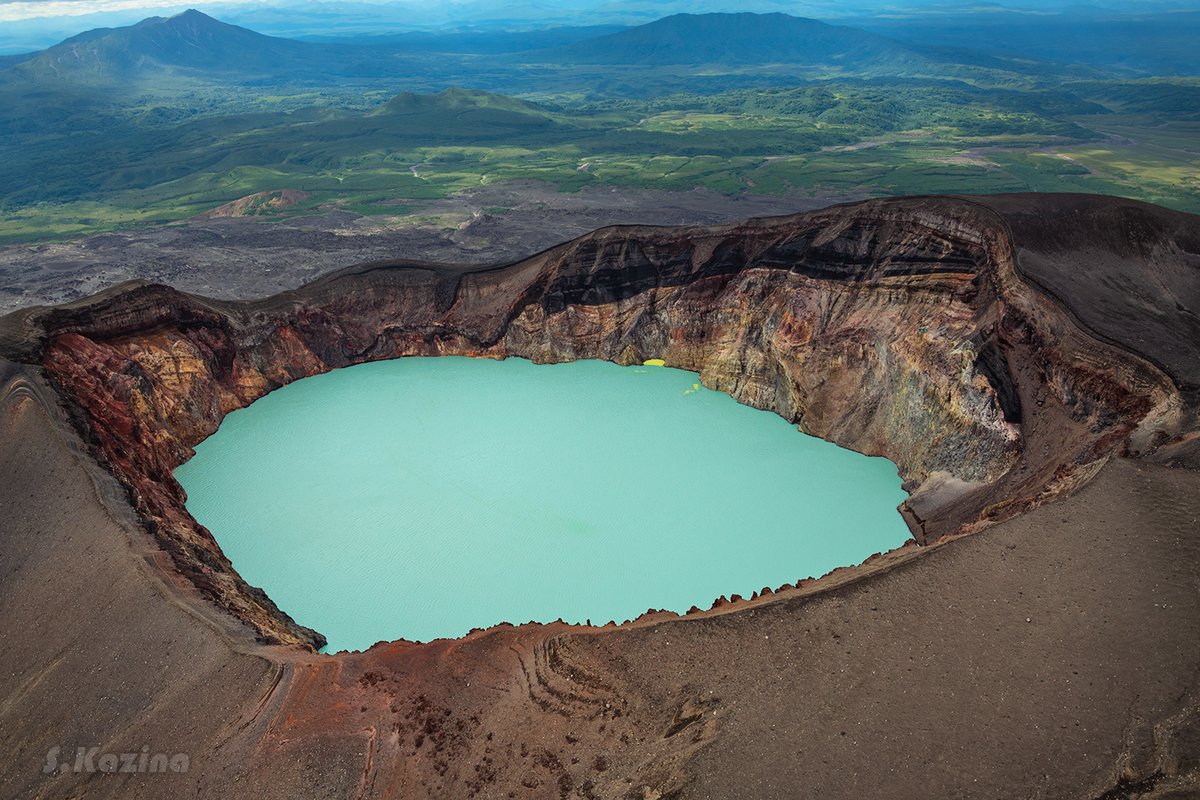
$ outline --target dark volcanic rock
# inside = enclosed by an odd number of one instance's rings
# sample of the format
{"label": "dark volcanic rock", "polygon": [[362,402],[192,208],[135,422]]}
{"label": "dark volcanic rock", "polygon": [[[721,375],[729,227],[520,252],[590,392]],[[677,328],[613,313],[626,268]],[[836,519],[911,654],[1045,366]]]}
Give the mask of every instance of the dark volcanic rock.
{"label": "dark volcanic rock", "polygon": [[1200,391],[1200,243],[1200,235],[1195,216],[1132,200],[1109,200],[1103,203],[1088,195],[1041,195],[1013,194],[978,199],[1002,215],[1016,244],[1020,273],[1061,301],[1091,332],[1155,361],[1189,392]]}

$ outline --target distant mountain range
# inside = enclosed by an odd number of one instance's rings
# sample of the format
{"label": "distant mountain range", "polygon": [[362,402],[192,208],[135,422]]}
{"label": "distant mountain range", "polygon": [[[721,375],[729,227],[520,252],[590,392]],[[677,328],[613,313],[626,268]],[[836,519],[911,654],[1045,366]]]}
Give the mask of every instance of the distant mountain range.
{"label": "distant mountain range", "polygon": [[678,14],[626,30],[537,53],[538,60],[580,64],[614,64],[679,65],[721,64],[725,65],[778,64],[862,67],[890,63],[922,62],[923,57],[908,46],[878,34],[780,13],[714,13],[701,15]]}
{"label": "distant mountain range", "polygon": [[[1165,43],[1161,53],[1138,60],[1114,45],[1101,58],[1081,51],[1086,33],[1061,31],[1062,50],[1078,67],[1012,55],[986,37],[972,36],[961,14],[947,19],[936,35],[922,42],[916,22],[875,20],[876,32],[778,13],[677,14],[631,28],[558,28],[540,32],[415,34],[306,41],[268,36],[190,10],[172,17],[152,17],[130,26],[86,31],[38,53],[0,58],[0,94],[14,110],[40,90],[81,92],[102,85],[111,97],[151,89],[159,94],[179,92],[182,78],[218,87],[283,85],[344,88],[348,85],[377,92],[413,91],[434,92],[456,84],[508,94],[566,94],[596,89],[595,66],[642,67],[642,73],[615,73],[604,78],[601,90],[633,97],[697,89],[711,66],[723,69],[722,87],[785,85],[812,78],[839,77],[950,79],[1004,86],[1004,76],[1050,74],[1090,80],[1110,77],[1099,65],[1104,58],[1123,76],[1149,62],[1164,65],[1164,74],[1200,73],[1200,64],[1188,71],[1191,32],[1200,33],[1199,15],[1178,14],[1179,35],[1167,36],[1161,20],[1153,23]],[[1039,33],[1026,44],[1053,58],[1053,43]],[[1118,42],[1111,17],[1096,17],[1110,34],[1109,43]],[[85,102],[101,104],[105,93],[94,92]],[[658,68],[676,66],[687,69],[664,70],[659,82]],[[1135,49],[1125,38],[1124,51]]]}
{"label": "distant mountain range", "polygon": [[1081,5],[1057,14],[1029,14],[997,9],[986,13],[971,13],[970,8],[952,9],[941,15],[862,17],[845,23],[921,47],[940,46],[959,48],[968,47],[979,53],[1121,68],[1156,75],[1200,75],[1200,10],[1153,14],[1119,13]]}
{"label": "distant mountain range", "polygon": [[[1106,8],[1049,0],[1016,0],[1010,5],[959,0],[890,4],[885,12],[872,0],[759,0],[737,4],[749,14],[719,14],[720,4],[706,0],[623,0],[602,4],[581,0],[517,4],[468,0],[444,5],[348,3],[249,4],[217,6],[223,20],[294,41],[390,48],[394,54],[443,53],[488,55],[565,48],[556,54],[579,64],[613,63],[631,55],[648,59],[621,63],[692,63],[701,57],[711,63],[766,63],[770,57],[787,58],[802,49],[790,37],[811,45],[801,64],[840,54],[851,64],[860,58],[840,45],[839,32],[859,37],[864,50],[882,52],[885,58],[915,52],[942,61],[947,48],[1044,61],[1119,67],[1148,74],[1200,75],[1194,44],[1200,32],[1200,13],[1193,0],[1123,0]],[[93,38],[108,38],[113,49],[99,59],[123,60],[120,30],[143,41],[149,29],[167,25],[158,44],[150,42],[146,55],[170,63],[183,55],[161,52],[174,41],[201,41],[212,25],[194,10],[176,17],[147,19],[133,26],[99,28],[61,43],[79,45]],[[69,30],[70,19],[112,25],[126,21],[131,10],[74,17],[52,17],[53,22],[5,21],[0,27],[0,53],[11,53],[24,42],[35,43]],[[624,27],[629,35],[575,49],[567,45],[621,32]],[[0,70],[30,59],[39,54],[0,55]],[[271,52],[260,58],[252,52],[250,65],[271,66]],[[821,29],[800,14],[825,20],[834,31]],[[130,60],[137,59],[138,42],[131,40]],[[372,66],[357,64],[354,71],[371,73]],[[326,54],[343,61],[351,55]]]}
{"label": "distant mountain range", "polygon": [[[374,37],[346,42],[310,42],[267,36],[217,20],[194,9],[170,18],[152,17],[129,27],[97,29],[80,34],[38,53],[8,60],[12,73],[38,79],[124,80],[165,70],[201,77],[247,79],[276,75],[309,79],[322,75],[386,76],[404,74],[398,58],[438,52],[437,37]],[[873,33],[782,14],[679,14],[626,30],[593,29],[572,37],[566,30],[549,37],[510,34],[507,41],[491,45],[493,53],[529,48],[508,58],[518,61],[557,64],[695,65],[699,64],[829,66],[849,71],[890,65],[898,69],[925,61],[912,47]],[[460,37],[446,37],[445,44],[470,42],[470,48],[487,50],[485,43]]]}

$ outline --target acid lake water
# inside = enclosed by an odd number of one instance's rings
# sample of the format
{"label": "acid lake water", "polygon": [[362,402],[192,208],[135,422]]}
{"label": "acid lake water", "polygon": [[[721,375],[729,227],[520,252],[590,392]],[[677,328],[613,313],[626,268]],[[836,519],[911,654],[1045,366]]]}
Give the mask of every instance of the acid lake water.
{"label": "acid lake water", "polygon": [[355,366],[298,381],[232,413],[176,472],[195,518],[209,528],[240,574],[300,622],[328,636],[328,650],[363,649],[380,640],[453,637],[503,621],[623,622],[651,608],[678,611],[816,575],[902,544],[909,534],[895,507],[906,498],[893,463],[868,457],[803,434],[777,415],[740,405],[727,395],[701,387],[694,373],[662,367],[623,367],[595,360],[553,365],[448,357],[403,359]]}

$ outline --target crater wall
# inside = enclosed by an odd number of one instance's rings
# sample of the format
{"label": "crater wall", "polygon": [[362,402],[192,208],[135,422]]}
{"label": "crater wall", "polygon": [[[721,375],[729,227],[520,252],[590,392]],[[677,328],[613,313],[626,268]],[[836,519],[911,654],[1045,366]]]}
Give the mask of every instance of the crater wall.
{"label": "crater wall", "polygon": [[322,636],[297,624],[239,577],[207,530],[191,519],[172,472],[228,413],[293,380],[360,362],[407,356],[525,357],[543,363],[595,357],[629,365],[652,357],[699,373],[705,385],[786,417],[806,432],[895,462],[913,494],[902,510],[919,544],[976,530],[1080,486],[1112,455],[1147,455],[1187,443],[1192,426],[1192,408],[1166,369],[1089,330],[1055,297],[1021,276],[1010,225],[997,211],[967,199],[921,198],[870,202],[718,228],[606,228],[514,264],[476,271],[435,264],[392,262],[352,267],[298,290],[253,302],[216,302],[152,284],[126,285],[70,306],[23,311],[0,322],[0,347],[10,359],[41,365],[96,455],[126,487],[135,509],[182,574],[217,604],[251,626],[262,641],[320,646]]}

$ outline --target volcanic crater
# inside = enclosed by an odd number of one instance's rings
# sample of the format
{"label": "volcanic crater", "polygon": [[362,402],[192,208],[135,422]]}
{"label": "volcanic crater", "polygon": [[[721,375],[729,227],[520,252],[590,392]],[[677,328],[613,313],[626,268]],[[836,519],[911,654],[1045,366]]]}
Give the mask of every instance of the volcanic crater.
{"label": "volcanic crater", "polygon": [[[0,319],[6,438],[0,457],[14,527],[2,544],[13,571],[0,599],[23,625],[45,626],[65,593],[126,598],[2,656],[10,675],[56,663],[11,700],[6,714],[45,714],[55,735],[117,742],[171,739],[193,749],[198,795],[292,796],[319,781],[332,796],[683,797],[790,796],[797,785],[827,796],[1107,796],[1132,786],[1147,795],[1200,788],[1200,569],[1200,425],[1200,218],[1130,201],[1084,195],[885,199],[719,227],[608,227],[518,262],[485,269],[403,261],[362,264],[265,300],[213,301],[149,283],[126,284],[73,304],[25,309]],[[209,532],[189,516],[173,472],[227,415],[290,381],[377,359],[441,355],[636,364],[652,358],[699,373],[703,385],[784,417],[807,433],[895,462],[911,495],[901,509],[915,541],[858,565],[677,615],[653,610],[625,626],[501,625],[454,640],[382,643],[362,654],[323,656],[324,636],[299,624],[238,575]],[[154,796],[145,784],[29,774],[9,778],[19,788],[64,797],[84,781],[90,796]],[[132,653],[148,660],[79,687],[71,675]],[[95,498],[70,488],[93,484]]]}

